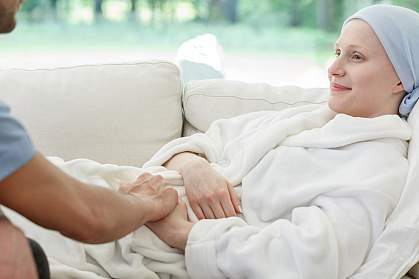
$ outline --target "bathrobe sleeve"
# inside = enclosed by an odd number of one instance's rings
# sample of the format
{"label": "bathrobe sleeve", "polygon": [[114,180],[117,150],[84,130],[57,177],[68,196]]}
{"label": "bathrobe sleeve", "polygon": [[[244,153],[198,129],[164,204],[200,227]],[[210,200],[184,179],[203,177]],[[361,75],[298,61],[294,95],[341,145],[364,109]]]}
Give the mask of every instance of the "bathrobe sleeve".
{"label": "bathrobe sleeve", "polygon": [[290,219],[279,219],[263,228],[248,225],[242,219],[235,217],[213,220],[202,220],[195,224],[189,236],[185,252],[187,270],[192,278],[206,279],[213,278],[285,278],[289,279],[336,278],[345,278],[354,272],[361,264],[371,243],[371,231],[370,215],[363,205],[355,198],[340,198],[318,197],[312,206],[295,208]]}
{"label": "bathrobe sleeve", "polygon": [[222,119],[214,121],[206,132],[194,134],[188,137],[184,137],[176,139],[163,146],[143,167],[159,166],[175,155],[179,153],[188,151],[203,155],[211,162],[216,162],[222,160],[225,149],[233,142],[237,142],[237,140],[249,137],[249,135],[254,134],[266,125],[266,123],[272,121],[277,113],[269,111],[265,111],[241,115],[230,119]]}
{"label": "bathrobe sleeve", "polygon": [[203,156],[211,163],[213,167],[229,180],[234,185],[240,184],[241,180],[257,163],[265,154],[274,148],[285,138],[306,129],[311,129],[322,126],[333,117],[334,113],[330,111],[327,106],[321,105],[307,105],[288,109],[281,111],[263,111],[245,114],[229,119],[221,119],[213,122],[206,133],[200,133],[187,137],[177,139],[165,145],[147,162],[142,166],[145,168],[164,165],[163,164],[176,154],[183,152],[191,152],[199,154]]}

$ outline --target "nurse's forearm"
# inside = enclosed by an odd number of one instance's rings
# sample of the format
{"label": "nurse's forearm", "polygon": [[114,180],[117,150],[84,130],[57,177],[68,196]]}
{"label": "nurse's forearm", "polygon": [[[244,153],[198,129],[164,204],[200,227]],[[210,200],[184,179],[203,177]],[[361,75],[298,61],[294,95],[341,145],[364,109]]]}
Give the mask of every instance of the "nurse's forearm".
{"label": "nurse's forearm", "polygon": [[40,154],[36,154],[28,163],[0,183],[0,203],[18,212],[32,221],[46,228],[56,230],[67,236],[80,241],[90,243],[98,243],[107,242],[122,237],[151,219],[154,208],[153,202],[145,194],[142,199],[132,195],[112,191],[105,188],[85,184],[67,175],[53,165]]}

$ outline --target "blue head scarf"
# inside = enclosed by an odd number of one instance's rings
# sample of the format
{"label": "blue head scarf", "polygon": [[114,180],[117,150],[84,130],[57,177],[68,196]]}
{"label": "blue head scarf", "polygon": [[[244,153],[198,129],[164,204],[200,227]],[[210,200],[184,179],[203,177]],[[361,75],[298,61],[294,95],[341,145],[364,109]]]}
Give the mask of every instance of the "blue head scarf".
{"label": "blue head scarf", "polygon": [[399,112],[401,116],[407,117],[413,108],[419,97],[419,13],[409,9],[397,6],[379,4],[366,7],[357,12],[346,20],[343,25],[353,19],[361,19],[368,23],[374,31],[384,48],[398,76],[402,83],[406,93],[399,107]]}

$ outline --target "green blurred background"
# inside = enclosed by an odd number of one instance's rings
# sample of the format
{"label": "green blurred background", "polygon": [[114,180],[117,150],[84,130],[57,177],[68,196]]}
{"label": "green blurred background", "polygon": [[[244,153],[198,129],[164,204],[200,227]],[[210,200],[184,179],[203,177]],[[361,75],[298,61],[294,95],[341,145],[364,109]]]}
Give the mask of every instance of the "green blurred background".
{"label": "green blurred background", "polygon": [[276,65],[288,65],[296,60],[297,65],[292,73],[283,69],[288,77],[303,73],[308,74],[317,66],[315,76],[324,74],[328,62],[334,55],[333,45],[338,35],[343,20],[360,8],[377,3],[397,4],[419,11],[419,0],[280,0],[41,0],[25,0],[21,10],[18,15],[18,26],[12,34],[0,36],[0,67],[22,66],[35,60],[40,61],[41,57],[52,60],[67,56],[70,60],[81,56],[85,57],[96,56],[96,60],[112,57],[116,59],[137,59],[160,58],[169,59],[175,56],[176,50],[183,41],[204,33],[213,33],[224,48],[228,68],[238,73],[239,68],[256,68],[254,72],[239,78],[259,80],[267,76],[259,71],[271,71],[272,78],[281,75],[281,69],[274,73]]}

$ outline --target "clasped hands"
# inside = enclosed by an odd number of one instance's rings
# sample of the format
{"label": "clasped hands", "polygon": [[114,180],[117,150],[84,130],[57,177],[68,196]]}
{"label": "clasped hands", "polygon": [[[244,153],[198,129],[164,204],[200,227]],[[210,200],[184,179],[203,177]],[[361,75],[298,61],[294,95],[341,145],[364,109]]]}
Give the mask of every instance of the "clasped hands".
{"label": "clasped hands", "polygon": [[[187,215],[186,204],[178,199],[174,189],[164,188],[165,182],[161,176],[144,173],[133,183],[120,186],[120,190],[128,194],[139,195],[149,202],[149,217],[146,224],[158,237],[172,247],[184,250],[188,237],[193,225],[188,219]],[[183,178],[186,195],[193,211],[199,219],[215,219],[236,216],[240,211],[238,199],[236,194],[231,184],[222,176],[213,169],[206,160],[201,158],[197,160],[187,160],[178,171],[182,174]]]}

